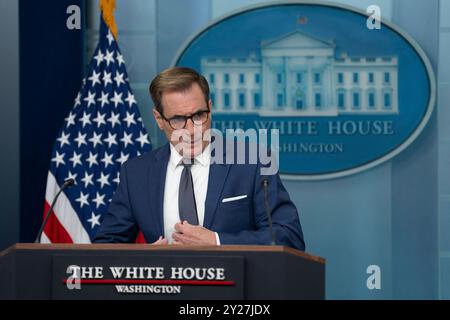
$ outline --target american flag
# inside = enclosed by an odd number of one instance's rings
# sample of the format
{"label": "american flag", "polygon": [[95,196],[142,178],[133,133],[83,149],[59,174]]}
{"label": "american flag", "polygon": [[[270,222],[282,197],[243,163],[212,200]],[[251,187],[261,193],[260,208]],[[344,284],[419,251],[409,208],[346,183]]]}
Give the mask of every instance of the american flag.
{"label": "american flag", "polygon": [[75,186],[66,189],[60,196],[48,221],[41,238],[41,243],[89,243],[93,240],[119,181],[120,166],[129,159],[149,151],[151,146],[137,106],[135,98],[130,88],[124,60],[114,36],[101,18],[100,39],[81,89],[75,100],[74,107],[66,119],[55,143],[48,175],[45,199],[45,213],[49,208],[51,203],[64,181],[71,178],[75,180]]}

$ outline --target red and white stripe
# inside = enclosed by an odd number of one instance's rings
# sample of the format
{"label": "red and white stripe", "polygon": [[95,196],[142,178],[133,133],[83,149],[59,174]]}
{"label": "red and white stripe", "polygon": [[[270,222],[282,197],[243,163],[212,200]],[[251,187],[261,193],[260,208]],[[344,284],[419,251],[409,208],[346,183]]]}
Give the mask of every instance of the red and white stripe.
{"label": "red and white stripe", "polygon": [[[41,243],[91,243],[90,238],[83,226],[79,218],[66,195],[62,192],[57,201],[49,218],[48,222],[40,239]],[[47,180],[45,208],[44,212],[46,213],[50,207],[50,205],[60,188],[51,172],[49,172]]]}

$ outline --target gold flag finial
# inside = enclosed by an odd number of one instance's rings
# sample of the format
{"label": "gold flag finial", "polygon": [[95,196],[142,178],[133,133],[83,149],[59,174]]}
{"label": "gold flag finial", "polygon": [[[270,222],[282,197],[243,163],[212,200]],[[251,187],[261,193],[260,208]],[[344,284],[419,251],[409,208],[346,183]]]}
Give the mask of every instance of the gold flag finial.
{"label": "gold flag finial", "polygon": [[116,3],[115,0],[100,0],[100,10],[101,8],[103,18],[106,24],[117,41],[117,39],[118,29],[115,20],[114,15],[114,11],[116,7]]}

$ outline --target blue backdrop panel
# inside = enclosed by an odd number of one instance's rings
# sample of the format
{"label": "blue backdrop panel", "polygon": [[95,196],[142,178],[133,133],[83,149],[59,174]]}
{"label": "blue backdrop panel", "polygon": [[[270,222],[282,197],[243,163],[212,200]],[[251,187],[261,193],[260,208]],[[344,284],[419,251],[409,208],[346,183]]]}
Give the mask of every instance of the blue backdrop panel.
{"label": "blue backdrop panel", "polygon": [[20,33],[20,90],[21,94],[20,109],[20,189],[21,215],[20,242],[26,242],[33,241],[39,227],[44,206],[46,181],[51,152],[57,134],[65,118],[71,109],[81,83],[83,71],[82,57],[83,49],[83,37],[82,30],[69,30],[66,26],[66,21],[69,16],[66,11],[70,5],[79,5],[83,12],[84,0],[69,0],[45,1],[21,0],[19,5]]}

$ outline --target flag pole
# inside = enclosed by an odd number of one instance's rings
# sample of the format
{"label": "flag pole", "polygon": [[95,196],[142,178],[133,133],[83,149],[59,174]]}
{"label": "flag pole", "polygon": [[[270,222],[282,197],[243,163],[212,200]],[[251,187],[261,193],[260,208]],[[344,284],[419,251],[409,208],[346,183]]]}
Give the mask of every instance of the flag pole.
{"label": "flag pole", "polygon": [[117,41],[118,32],[118,28],[116,23],[115,20],[114,13],[116,6],[116,1],[114,0],[100,0],[99,5],[105,23],[108,27],[116,40]]}

